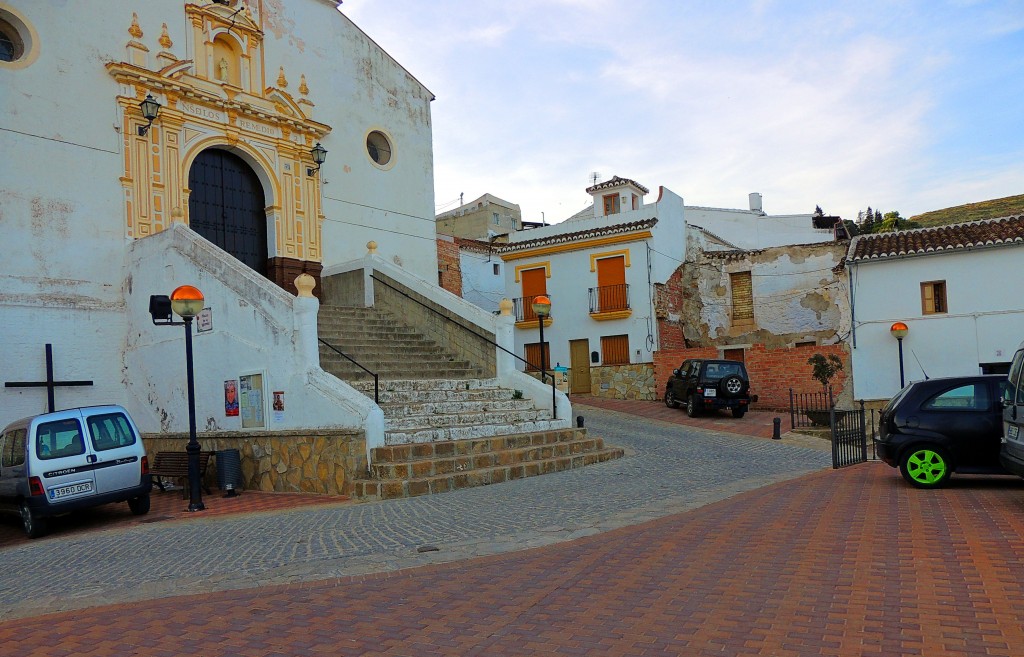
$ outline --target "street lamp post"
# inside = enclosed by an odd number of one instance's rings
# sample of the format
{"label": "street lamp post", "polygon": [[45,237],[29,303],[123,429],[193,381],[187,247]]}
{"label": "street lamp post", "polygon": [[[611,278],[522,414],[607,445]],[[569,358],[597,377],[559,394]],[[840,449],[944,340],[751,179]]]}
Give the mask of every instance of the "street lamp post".
{"label": "street lamp post", "polygon": [[172,311],[182,318],[185,328],[188,410],[189,416],[189,441],[186,447],[188,458],[188,473],[190,500],[188,511],[192,512],[205,510],[205,506],[202,500],[200,473],[200,457],[201,447],[197,440],[196,431],[194,382],[192,346],[192,320],[203,309],[204,297],[198,289],[192,286],[184,285],[175,289],[170,296]]}
{"label": "street lamp post", "polygon": [[[541,381],[544,382],[546,374],[546,366],[544,334],[544,318],[550,315],[551,302],[548,296],[541,295],[534,298],[532,305],[534,311],[538,318],[539,335],[540,345],[540,359]],[[554,377],[552,375],[552,418],[556,420],[557,416],[556,396],[554,381]]]}
{"label": "street lamp post", "polygon": [[898,343],[899,358],[900,378],[900,387],[901,391],[905,384],[903,351],[902,344],[903,338],[909,333],[909,328],[904,322],[895,322],[890,329],[891,334],[897,339]]}

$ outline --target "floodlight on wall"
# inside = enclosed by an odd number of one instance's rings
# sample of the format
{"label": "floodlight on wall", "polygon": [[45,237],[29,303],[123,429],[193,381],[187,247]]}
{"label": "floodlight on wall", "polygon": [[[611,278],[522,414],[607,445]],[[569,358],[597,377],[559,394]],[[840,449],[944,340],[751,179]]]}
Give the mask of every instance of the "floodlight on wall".
{"label": "floodlight on wall", "polygon": [[151,94],[147,94],[146,98],[138,104],[143,116],[149,122],[144,126],[138,126],[137,132],[139,136],[145,136],[148,132],[153,122],[157,117],[161,108],[161,104],[153,98]]}
{"label": "floodlight on wall", "polygon": [[313,176],[319,170],[326,159],[327,151],[321,144],[320,142],[317,142],[315,146],[310,150],[310,154],[316,166],[315,168],[307,168],[307,176]]}

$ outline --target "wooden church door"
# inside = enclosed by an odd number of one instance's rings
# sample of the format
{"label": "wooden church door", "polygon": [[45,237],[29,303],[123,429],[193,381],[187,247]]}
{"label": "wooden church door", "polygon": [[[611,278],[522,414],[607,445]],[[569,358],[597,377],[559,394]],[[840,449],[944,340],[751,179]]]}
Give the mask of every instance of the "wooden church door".
{"label": "wooden church door", "polygon": [[218,149],[207,149],[198,155],[189,172],[189,223],[193,230],[261,274],[267,275],[267,229],[263,188],[256,174],[244,160],[230,152]]}

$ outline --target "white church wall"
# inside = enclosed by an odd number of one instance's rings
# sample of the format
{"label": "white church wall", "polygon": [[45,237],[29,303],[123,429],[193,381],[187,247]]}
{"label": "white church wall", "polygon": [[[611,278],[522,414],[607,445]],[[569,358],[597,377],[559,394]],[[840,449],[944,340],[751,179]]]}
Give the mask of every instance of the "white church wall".
{"label": "white church wall", "polygon": [[[263,374],[265,428],[275,430],[306,428],[362,428],[370,417],[381,412],[370,399],[336,378],[325,376],[301,339],[303,329],[316,328],[298,325],[294,297],[180,225],[166,232],[132,243],[128,263],[130,271],[126,300],[129,329],[124,349],[126,368],[134,374],[126,387],[133,397],[130,409],[143,431],[188,431],[185,367],[184,327],[154,326],[148,311],[149,295],[171,293],[178,285],[193,285],[202,291],[213,316],[213,331],[193,334],[197,431],[243,431],[241,415],[230,417],[225,415],[224,382],[251,373]],[[285,411],[277,416],[271,407],[272,392],[284,391]],[[162,265],[150,268],[147,263],[159,259]]]}
{"label": "white church wall", "polygon": [[[310,88],[309,98],[316,103],[313,118],[332,127],[322,142],[329,152],[320,174],[325,218],[323,230],[325,268],[361,256],[367,241],[377,240],[380,255],[426,280],[436,279],[436,249],[426,247],[435,240],[431,108],[432,94],[348,19],[325,2],[286,2],[264,10],[280,14],[273,20],[283,28],[266,32],[267,63],[280,61],[288,72],[290,85],[297,85],[300,72],[304,73]],[[371,160],[366,147],[367,134],[374,129],[383,132],[392,144],[392,160],[382,167]]]}

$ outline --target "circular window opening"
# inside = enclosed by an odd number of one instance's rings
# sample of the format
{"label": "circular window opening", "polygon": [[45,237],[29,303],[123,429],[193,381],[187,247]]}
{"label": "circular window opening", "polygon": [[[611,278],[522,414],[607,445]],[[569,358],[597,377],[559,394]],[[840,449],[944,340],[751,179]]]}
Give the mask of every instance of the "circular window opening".
{"label": "circular window opening", "polygon": [[386,136],[380,131],[372,131],[367,137],[366,145],[369,156],[375,163],[381,166],[385,166],[391,161],[392,155],[392,147],[390,142]]}
{"label": "circular window opening", "polygon": [[25,52],[24,42],[19,33],[12,24],[0,16],[0,61],[11,62],[17,61],[23,57]]}

